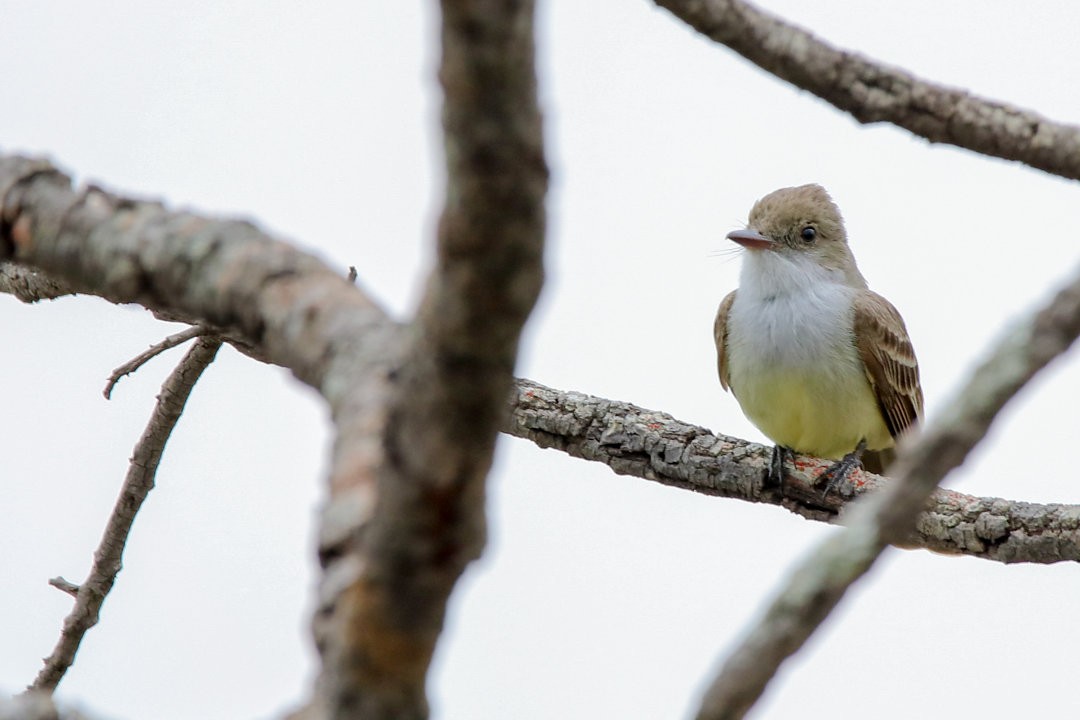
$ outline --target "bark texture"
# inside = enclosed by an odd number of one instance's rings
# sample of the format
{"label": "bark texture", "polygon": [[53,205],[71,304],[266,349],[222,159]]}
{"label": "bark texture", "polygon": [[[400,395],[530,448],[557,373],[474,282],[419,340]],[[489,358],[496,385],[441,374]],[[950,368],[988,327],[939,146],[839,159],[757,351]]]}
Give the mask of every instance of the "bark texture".
{"label": "bark texture", "polygon": [[[528,380],[520,380],[506,432],[581,459],[606,464],[617,473],[709,495],[780,506],[806,519],[843,524],[849,503],[888,484],[889,479],[861,471],[852,474],[836,491],[825,496],[815,480],[831,463],[807,456],[797,456],[782,489],[763,485],[770,448],[679,421],[668,414],[580,393],[556,390]],[[949,490],[937,490],[916,522],[914,531],[895,541],[903,547],[921,547],[948,554],[962,554],[1007,563],[1080,562],[1080,505],[1041,504],[990,497],[977,497]]]}

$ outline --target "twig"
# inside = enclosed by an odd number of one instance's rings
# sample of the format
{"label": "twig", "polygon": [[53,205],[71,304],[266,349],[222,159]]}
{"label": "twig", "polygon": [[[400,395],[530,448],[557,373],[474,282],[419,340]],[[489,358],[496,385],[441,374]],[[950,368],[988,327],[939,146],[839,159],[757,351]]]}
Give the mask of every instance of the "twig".
{"label": "twig", "polygon": [[892,470],[896,479],[852,510],[847,531],[834,536],[820,546],[792,574],[766,612],[731,655],[708,690],[698,714],[699,720],[729,720],[743,717],[760,696],[784,660],[797,651],[836,606],[849,587],[870,568],[887,545],[904,540],[937,484],[966,457],[985,435],[998,412],[1040,370],[1070,347],[1080,332],[1080,273],[1044,308],[1013,328],[981,367],[977,369],[956,400],[909,445],[902,447]]}
{"label": "twig", "polygon": [[[581,393],[553,389],[528,380],[519,380],[504,431],[545,448],[554,448],[571,456],[608,465],[614,472],[712,496],[776,505],[807,519],[823,522],[841,522],[852,500],[880,489],[889,479],[863,472],[852,475],[837,491],[823,497],[815,479],[830,463],[799,455],[780,489],[761,482],[769,451],[761,445],[679,421],[668,414]],[[903,541],[904,546],[922,547],[943,553],[962,554],[1005,563],[1033,563],[1080,562],[1080,505],[1042,504],[971,495],[939,489],[918,519],[914,533]]]}
{"label": "twig", "polygon": [[131,360],[116,368],[109,377],[103,392],[105,399],[111,399],[111,393],[121,378],[138,370],[142,365],[163,352],[196,337],[212,334],[214,330],[201,325],[195,325],[168,337],[151,347]]}
{"label": "twig", "polygon": [[48,584],[72,596],[77,598],[80,586],[71,582],[60,576],[49,579]]}
{"label": "twig", "polygon": [[84,635],[98,621],[100,609],[122,566],[122,554],[135,516],[153,485],[157,468],[166,443],[198,378],[214,358],[222,341],[216,338],[202,338],[192,347],[163,385],[153,414],[135,448],[123,486],[98,548],[87,580],[77,587],[75,607],[65,619],[60,639],[28,690],[53,692],[72,663]]}
{"label": "twig", "polygon": [[907,72],[833,47],[798,27],[741,0],[653,0],[710,39],[728,47],[770,73],[829,102],[862,123],[890,122],[932,142],[947,143],[986,155],[1016,161],[1064,178],[1080,179],[1080,127],[1052,121],[1034,112],[925,81]]}

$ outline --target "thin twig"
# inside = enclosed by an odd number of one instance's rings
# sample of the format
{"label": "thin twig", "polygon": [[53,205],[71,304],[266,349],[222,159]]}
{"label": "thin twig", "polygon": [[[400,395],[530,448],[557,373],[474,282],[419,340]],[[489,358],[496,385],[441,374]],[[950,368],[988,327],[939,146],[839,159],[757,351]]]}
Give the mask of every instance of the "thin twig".
{"label": "thin twig", "polygon": [[87,580],[77,587],[75,606],[65,620],[59,641],[28,690],[53,692],[72,663],[84,635],[98,620],[100,609],[122,566],[122,555],[134,518],[154,483],[156,472],[166,443],[181,414],[194,385],[216,354],[221,344],[219,338],[202,338],[192,347],[163,385],[154,411],[142,436],[136,445],[123,486],[98,548]]}
{"label": "thin twig", "polygon": [[105,399],[111,399],[111,393],[121,378],[136,371],[147,362],[161,353],[196,337],[212,334],[213,330],[205,326],[196,325],[165,338],[131,360],[116,368],[109,377],[103,392]]}
{"label": "thin twig", "polygon": [[821,544],[792,574],[766,612],[731,655],[708,690],[698,714],[699,720],[741,719],[761,695],[783,661],[797,651],[837,605],[849,587],[870,568],[887,545],[905,539],[934,489],[950,471],[959,465],[985,435],[998,412],[1039,370],[1068,349],[1080,333],[1080,273],[1044,308],[1013,328],[981,367],[977,369],[957,399],[909,445],[902,447],[892,470],[895,480],[854,507],[846,531]]}
{"label": "thin twig", "polygon": [[71,582],[60,576],[48,580],[48,584],[72,596],[77,598],[80,586]]}

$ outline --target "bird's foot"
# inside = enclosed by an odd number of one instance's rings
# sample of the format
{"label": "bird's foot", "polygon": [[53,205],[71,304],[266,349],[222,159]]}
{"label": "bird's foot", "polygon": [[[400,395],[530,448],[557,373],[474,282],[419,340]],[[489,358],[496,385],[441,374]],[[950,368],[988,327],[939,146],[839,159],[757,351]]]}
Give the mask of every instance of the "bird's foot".
{"label": "bird's foot", "polygon": [[783,495],[785,472],[785,462],[789,459],[793,460],[794,456],[794,451],[790,448],[778,444],[774,446],[769,461],[765,477],[765,482],[767,487],[778,487]]}
{"label": "bird's foot", "polygon": [[852,470],[861,466],[861,457],[866,448],[866,440],[862,439],[854,450],[829,467],[817,478],[817,483],[826,482],[822,495],[823,499],[845,479]]}

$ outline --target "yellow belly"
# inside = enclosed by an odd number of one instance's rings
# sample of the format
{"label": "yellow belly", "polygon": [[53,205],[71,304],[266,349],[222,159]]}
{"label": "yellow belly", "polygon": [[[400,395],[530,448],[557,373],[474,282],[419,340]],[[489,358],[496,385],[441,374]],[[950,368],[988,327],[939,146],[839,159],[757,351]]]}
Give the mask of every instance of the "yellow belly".
{"label": "yellow belly", "polygon": [[874,394],[860,367],[849,367],[839,372],[816,372],[786,368],[761,368],[732,375],[731,387],[745,414],[771,441],[802,453],[829,459],[838,459],[851,452],[861,440],[866,439],[868,449],[874,450],[891,447],[894,443],[883,420]]}

